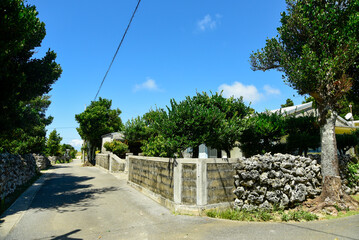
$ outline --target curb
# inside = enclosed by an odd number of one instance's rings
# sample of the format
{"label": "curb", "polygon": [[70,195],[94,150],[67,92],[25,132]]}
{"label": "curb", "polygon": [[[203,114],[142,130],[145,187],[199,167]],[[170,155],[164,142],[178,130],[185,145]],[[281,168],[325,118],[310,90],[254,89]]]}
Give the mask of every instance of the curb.
{"label": "curb", "polygon": [[10,233],[13,228],[21,219],[26,212],[33,200],[35,196],[40,189],[43,185],[47,177],[52,174],[51,168],[45,172],[43,172],[41,177],[23,193],[16,200],[0,217],[0,239],[5,239],[8,234]]}

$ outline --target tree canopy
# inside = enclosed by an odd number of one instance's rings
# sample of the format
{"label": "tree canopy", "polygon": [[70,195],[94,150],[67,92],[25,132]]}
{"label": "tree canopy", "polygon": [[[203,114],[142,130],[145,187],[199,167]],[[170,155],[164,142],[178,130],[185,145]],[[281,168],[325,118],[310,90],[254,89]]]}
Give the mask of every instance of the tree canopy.
{"label": "tree canopy", "polygon": [[337,109],[339,100],[355,86],[358,80],[359,46],[359,26],[358,13],[359,2],[346,0],[342,1],[328,0],[324,1],[312,0],[305,0],[295,1],[287,0],[287,11],[282,13],[281,26],[277,28],[279,37],[268,39],[264,48],[257,52],[251,54],[251,65],[254,70],[262,70],[277,69],[284,72],[284,78],[287,83],[301,94],[308,94],[316,99],[319,108],[323,108],[323,111],[327,112],[329,108]]}
{"label": "tree canopy", "polygon": [[4,0],[0,2],[0,112],[2,117],[0,119],[0,132],[7,131],[21,127],[27,117],[22,114],[22,105],[26,104],[30,101],[47,93],[51,90],[51,86],[60,76],[62,71],[60,65],[55,62],[56,56],[55,52],[48,50],[43,58],[35,58],[34,56],[36,47],[40,47],[42,41],[46,35],[45,24],[38,19],[35,6],[27,5],[21,0]]}
{"label": "tree canopy", "polygon": [[[171,98],[170,106],[167,106],[167,111],[160,109],[153,119],[155,119],[151,125],[158,134],[154,136],[147,142],[147,149],[152,149],[148,152],[157,153],[161,153],[162,156],[173,156],[174,153],[182,151],[188,148],[192,148],[194,157],[198,156],[198,146],[203,143],[212,148],[220,150],[225,150],[229,157],[229,151],[235,146],[239,138],[239,134],[243,128],[242,120],[244,122],[243,118],[252,110],[243,103],[242,99],[229,98],[225,98],[219,93],[209,95],[204,92],[198,93],[192,97],[186,97],[181,103]],[[146,147],[144,147],[144,152],[146,152]]]}
{"label": "tree canopy", "polygon": [[48,155],[53,156],[60,156],[61,154],[61,144],[62,138],[59,133],[58,134],[55,128],[49,135],[49,137],[46,144],[47,152]]}
{"label": "tree canopy", "polygon": [[281,108],[290,107],[290,106],[294,106],[294,103],[293,102],[289,97],[286,101],[286,103],[281,105]]}
{"label": "tree canopy", "polygon": [[46,94],[51,90],[51,86],[60,76],[62,71],[60,65],[55,62],[56,54],[50,50],[41,58],[35,58],[36,47],[39,47],[46,34],[45,28],[45,24],[39,20],[35,6],[25,4],[23,0],[2,0],[0,3],[0,117],[0,152],[10,152],[16,154],[20,154],[34,152],[41,153],[45,151],[46,133],[45,127],[52,122],[53,117],[46,117],[45,113],[51,102]]}
{"label": "tree canopy", "polygon": [[75,115],[75,119],[80,124],[77,130],[79,134],[88,144],[88,151],[89,161],[93,162],[94,158],[94,150],[101,147],[101,136],[108,133],[115,132],[119,131],[123,129],[123,124],[121,119],[119,116],[121,113],[120,109],[111,109],[112,101],[107,99],[99,98],[99,101],[92,101],[90,105],[86,108],[84,112]]}

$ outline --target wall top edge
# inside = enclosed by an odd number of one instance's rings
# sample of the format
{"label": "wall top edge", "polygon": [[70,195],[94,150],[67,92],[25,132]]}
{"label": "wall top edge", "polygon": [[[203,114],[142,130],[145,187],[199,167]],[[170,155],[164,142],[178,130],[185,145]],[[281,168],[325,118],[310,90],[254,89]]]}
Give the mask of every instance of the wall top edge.
{"label": "wall top edge", "polygon": [[207,163],[236,163],[242,160],[242,158],[195,158],[167,158],[157,157],[137,156],[132,155],[128,157],[130,158],[128,159],[135,159],[151,161],[165,162],[169,162],[169,161],[173,162],[174,160],[179,163],[200,163],[198,162]]}

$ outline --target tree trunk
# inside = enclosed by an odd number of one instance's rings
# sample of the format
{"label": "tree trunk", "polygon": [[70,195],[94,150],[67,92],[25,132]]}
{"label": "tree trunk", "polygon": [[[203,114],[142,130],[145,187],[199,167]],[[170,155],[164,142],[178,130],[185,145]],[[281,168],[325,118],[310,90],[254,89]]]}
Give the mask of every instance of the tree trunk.
{"label": "tree trunk", "polygon": [[89,142],[88,143],[88,159],[87,159],[90,164],[95,165],[94,160],[95,149],[93,145]]}
{"label": "tree trunk", "polygon": [[335,132],[335,124],[337,116],[336,112],[333,111],[328,113],[325,123],[321,126],[320,130],[321,138],[321,168],[323,179],[324,180],[326,176],[331,176],[329,177],[335,176],[339,177],[339,168],[338,159],[337,146]]}
{"label": "tree trunk", "polygon": [[[320,133],[321,135],[321,172],[323,177],[322,186],[322,191],[320,196],[313,200],[309,200],[306,204],[312,211],[318,211],[324,209],[328,210],[336,214],[340,209],[343,210],[349,209],[353,210],[357,210],[359,206],[359,203],[353,199],[342,190],[341,179],[340,180],[339,170],[337,146],[335,134],[335,124],[337,116],[337,113],[333,111],[328,111],[325,115],[326,118],[321,125]],[[322,117],[325,114],[320,113]]]}

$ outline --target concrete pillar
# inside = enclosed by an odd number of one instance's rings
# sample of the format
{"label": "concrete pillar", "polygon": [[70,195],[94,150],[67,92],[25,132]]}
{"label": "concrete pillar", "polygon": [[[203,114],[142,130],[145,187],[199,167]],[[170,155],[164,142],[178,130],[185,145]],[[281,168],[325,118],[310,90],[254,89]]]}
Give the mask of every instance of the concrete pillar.
{"label": "concrete pillar", "polygon": [[126,160],[124,172],[127,173],[128,173],[129,169],[129,157],[134,155],[132,154],[134,153],[126,153],[125,162]]}
{"label": "concrete pillar", "polygon": [[176,160],[174,161],[177,161],[177,166],[174,167],[174,177],[173,175],[174,183],[174,202],[177,204],[181,204],[182,196],[182,164],[180,161]]}
{"label": "concrete pillar", "polygon": [[207,203],[207,176],[206,171],[207,173],[207,168],[206,159],[198,159],[197,166],[197,189],[196,187],[197,193],[197,205],[206,205]]}

